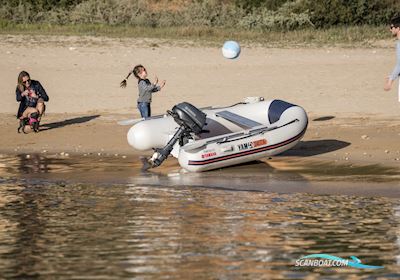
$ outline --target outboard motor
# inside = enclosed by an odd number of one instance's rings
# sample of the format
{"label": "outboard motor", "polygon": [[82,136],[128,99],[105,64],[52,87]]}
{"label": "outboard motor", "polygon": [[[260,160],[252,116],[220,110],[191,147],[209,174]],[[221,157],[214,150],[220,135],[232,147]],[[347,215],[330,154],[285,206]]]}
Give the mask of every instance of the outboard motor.
{"label": "outboard motor", "polygon": [[156,167],[162,164],[162,162],[166,159],[173,149],[173,147],[178,140],[180,144],[178,145],[183,146],[187,140],[187,139],[192,138],[192,134],[200,134],[206,124],[206,114],[191,104],[186,102],[176,104],[170,112],[168,109],[167,113],[173,117],[175,121],[180,127],[164,148],[160,149],[155,149],[155,151],[151,158],[147,159],[144,163],[143,169],[147,169]]}

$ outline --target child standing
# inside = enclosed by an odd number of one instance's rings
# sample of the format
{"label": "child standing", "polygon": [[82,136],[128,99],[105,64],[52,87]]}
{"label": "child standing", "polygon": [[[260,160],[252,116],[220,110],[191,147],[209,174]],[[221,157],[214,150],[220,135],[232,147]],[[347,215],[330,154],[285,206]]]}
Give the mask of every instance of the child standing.
{"label": "child standing", "polygon": [[135,66],[133,70],[128,75],[120,84],[121,87],[125,88],[127,84],[127,80],[132,73],[138,80],[138,93],[139,93],[137,101],[137,108],[138,108],[142,118],[147,118],[151,116],[151,109],[150,104],[152,100],[152,95],[153,93],[161,90],[167,81],[163,80],[158,86],[158,79],[159,78],[155,77],[155,82],[153,85],[147,77],[147,72],[144,66],[139,64]]}

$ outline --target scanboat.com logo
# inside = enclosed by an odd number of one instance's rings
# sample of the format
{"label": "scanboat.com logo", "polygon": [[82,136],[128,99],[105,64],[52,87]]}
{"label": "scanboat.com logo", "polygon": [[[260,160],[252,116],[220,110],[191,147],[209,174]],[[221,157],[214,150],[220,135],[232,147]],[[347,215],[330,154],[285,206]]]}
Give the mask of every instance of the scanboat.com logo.
{"label": "scanboat.com logo", "polygon": [[342,267],[346,266],[351,267],[363,269],[380,269],[385,267],[379,266],[368,265],[362,264],[361,260],[354,256],[351,256],[351,260],[344,259],[339,257],[327,254],[311,254],[296,260],[295,266],[306,267]]}

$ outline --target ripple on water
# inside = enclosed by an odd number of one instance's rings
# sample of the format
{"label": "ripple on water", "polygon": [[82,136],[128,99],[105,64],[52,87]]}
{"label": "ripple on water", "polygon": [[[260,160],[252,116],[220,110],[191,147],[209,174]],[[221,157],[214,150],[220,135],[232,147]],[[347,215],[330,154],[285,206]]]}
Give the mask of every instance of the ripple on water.
{"label": "ripple on water", "polygon": [[[192,187],[166,187],[141,185],[43,184],[32,185],[22,182],[0,183],[0,273],[5,278],[45,277],[62,279],[81,278],[150,278],[247,279],[317,279],[323,277],[361,279],[371,277],[399,277],[399,233],[400,202],[391,198],[301,194],[282,194],[259,192],[237,191]],[[366,264],[383,265],[384,269],[372,271],[347,268],[295,268],[296,259],[312,253],[326,253],[346,258],[355,255]]]}

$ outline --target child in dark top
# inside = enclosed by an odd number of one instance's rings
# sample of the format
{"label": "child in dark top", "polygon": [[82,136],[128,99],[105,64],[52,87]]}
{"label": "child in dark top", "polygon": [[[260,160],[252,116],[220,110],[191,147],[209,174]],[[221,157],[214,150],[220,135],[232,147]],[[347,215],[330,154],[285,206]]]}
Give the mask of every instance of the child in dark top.
{"label": "child in dark top", "polygon": [[163,80],[158,86],[158,77],[155,78],[155,82],[153,85],[147,77],[147,71],[143,65],[136,65],[132,71],[128,75],[119,85],[124,88],[127,84],[127,80],[132,73],[138,80],[138,91],[137,108],[138,108],[142,118],[147,118],[151,116],[151,109],[150,104],[152,100],[152,95],[153,93],[161,90],[167,81]]}

